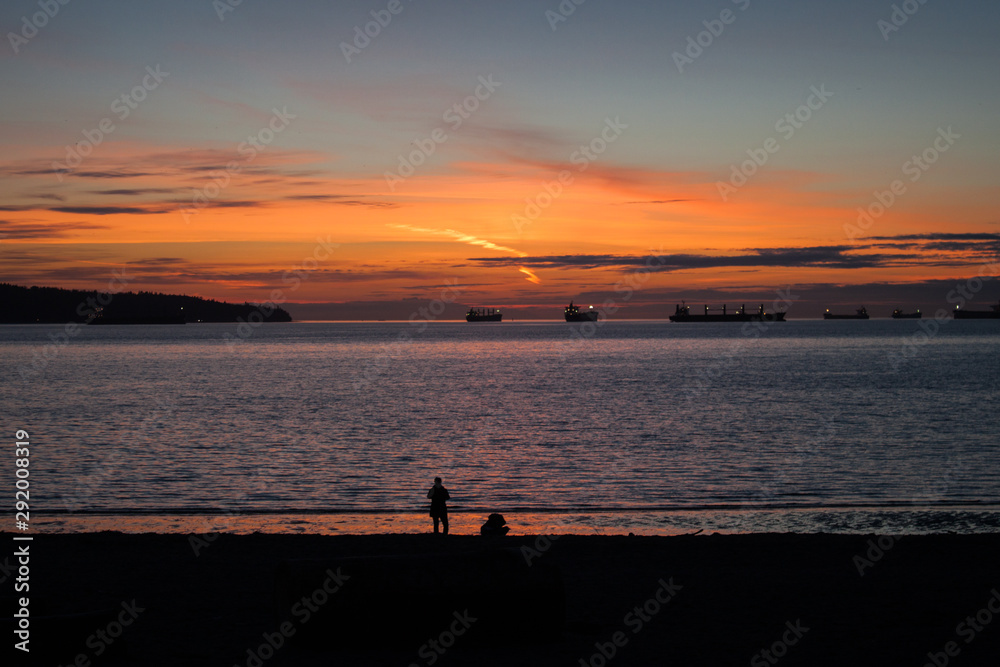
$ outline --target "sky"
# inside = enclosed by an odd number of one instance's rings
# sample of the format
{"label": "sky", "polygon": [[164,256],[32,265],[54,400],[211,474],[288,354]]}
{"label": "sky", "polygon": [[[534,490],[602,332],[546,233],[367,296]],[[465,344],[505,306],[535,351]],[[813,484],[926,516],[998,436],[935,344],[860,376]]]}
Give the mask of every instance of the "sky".
{"label": "sky", "polygon": [[[116,275],[126,275],[125,289],[181,293],[238,302],[275,299],[299,318],[409,318],[417,302],[447,301],[450,315],[469,305],[500,307],[524,317],[559,317],[566,302],[613,304],[616,317],[664,317],[678,300],[771,303],[784,289],[800,296],[790,316],[815,317],[822,306],[946,307],[950,290],[974,277],[1000,277],[1000,214],[998,210],[1000,6],[987,0],[821,1],[401,0],[311,2],[176,0],[169,2],[10,0],[0,7],[0,143],[0,281],[24,284],[103,290]],[[997,302],[1000,287],[987,279],[972,301]]]}

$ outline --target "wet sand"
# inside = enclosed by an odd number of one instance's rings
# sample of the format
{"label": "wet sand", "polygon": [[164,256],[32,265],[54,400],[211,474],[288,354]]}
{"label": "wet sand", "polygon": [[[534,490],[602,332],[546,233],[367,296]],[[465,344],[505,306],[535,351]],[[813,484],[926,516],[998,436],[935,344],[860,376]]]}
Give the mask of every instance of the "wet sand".
{"label": "wet sand", "polygon": [[[74,534],[37,536],[31,544],[32,662],[14,664],[145,665],[505,665],[914,665],[987,665],[998,664],[1000,642],[1000,535],[946,535],[891,537],[828,535],[706,535],[677,537],[563,536],[551,542],[533,537],[509,537],[489,543],[478,536],[386,535],[352,536],[268,535],[221,535],[209,542],[183,535]],[[309,641],[304,629],[321,627],[323,608],[307,619],[302,607],[281,614],[281,586],[275,596],[278,568],[289,559],[359,562],[381,556],[398,556],[403,578],[419,582],[425,574],[418,563],[428,553],[456,562],[474,562],[474,553],[512,547],[517,557],[532,562],[531,572],[557,572],[566,594],[565,626],[555,636],[539,638],[516,632],[490,635],[467,619],[423,639],[409,637],[393,609],[405,602],[392,594],[356,609],[368,632],[346,638],[325,630]],[[327,583],[330,606],[355,583],[347,570]],[[0,601],[5,609],[14,609],[12,574],[7,574]],[[99,613],[67,620],[66,614]]]}

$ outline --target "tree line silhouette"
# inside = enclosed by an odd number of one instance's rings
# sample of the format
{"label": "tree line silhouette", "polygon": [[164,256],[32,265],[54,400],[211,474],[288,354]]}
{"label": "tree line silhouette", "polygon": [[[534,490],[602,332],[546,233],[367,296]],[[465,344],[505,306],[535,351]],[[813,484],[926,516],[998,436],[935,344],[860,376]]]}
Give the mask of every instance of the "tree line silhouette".
{"label": "tree line silhouette", "polygon": [[234,322],[247,319],[255,312],[254,319],[261,317],[267,322],[288,322],[293,320],[288,312],[273,304],[261,309],[260,304],[247,302],[236,304],[191,296],[167,294],[145,291],[111,293],[97,290],[91,291],[36,286],[28,287],[0,282],[0,323],[48,323],[89,322],[99,317],[120,320],[181,318],[188,322]]}

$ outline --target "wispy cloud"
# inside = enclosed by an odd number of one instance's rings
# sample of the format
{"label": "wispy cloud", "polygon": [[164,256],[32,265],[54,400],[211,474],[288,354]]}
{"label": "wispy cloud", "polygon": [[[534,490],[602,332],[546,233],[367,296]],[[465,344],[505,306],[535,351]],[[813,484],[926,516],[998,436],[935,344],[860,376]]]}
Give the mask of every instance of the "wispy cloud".
{"label": "wispy cloud", "polygon": [[931,251],[938,251],[943,253],[964,254],[971,258],[990,257],[1000,253],[1000,234],[978,233],[925,233],[921,234],[905,234],[901,235],[868,237],[871,247]]}
{"label": "wispy cloud", "polygon": [[379,201],[370,201],[359,198],[351,198],[347,195],[302,194],[285,196],[283,199],[290,201],[311,201],[320,202],[343,206],[357,206],[388,209],[389,208],[396,208],[401,205],[395,202]]}
{"label": "wispy cloud", "polygon": [[630,205],[638,204],[643,205],[657,205],[679,203],[694,201],[696,200],[686,199],[681,198],[681,199],[648,200],[642,201],[628,201],[623,203]]}
{"label": "wispy cloud", "polygon": [[70,222],[50,223],[0,220],[0,239],[17,239],[21,240],[30,239],[57,238],[66,237],[74,232],[108,228],[104,225],[79,222]]}
{"label": "wispy cloud", "polygon": [[[516,249],[494,243],[490,241],[450,229],[439,229],[415,227],[410,225],[400,224],[388,224],[389,227],[422,233],[448,237],[460,242],[482,247],[488,249],[512,253],[517,258],[527,257],[527,253]],[[517,266],[519,272],[526,274],[526,280],[539,285],[542,281],[535,273],[523,266]],[[509,259],[516,264],[519,264],[512,258],[502,258]]]}
{"label": "wispy cloud", "polygon": [[482,265],[525,266],[536,268],[569,268],[588,269],[649,267],[652,271],[669,272],[697,269],[724,268],[823,268],[846,269],[879,268],[894,266],[963,266],[975,262],[973,258],[962,256],[943,257],[927,253],[884,253],[859,251],[870,250],[871,246],[813,246],[815,247],[746,249],[733,254],[665,254],[657,256],[655,262],[649,263],[650,255],[580,254],[576,255],[501,257],[481,257],[469,259]]}
{"label": "wispy cloud", "polygon": [[62,207],[52,207],[47,210],[65,213],[97,215],[104,215],[125,214],[140,215],[161,214],[173,209],[163,208],[151,208],[124,206],[64,206]]}
{"label": "wispy cloud", "polygon": [[535,273],[528,269],[524,267],[519,267],[518,270],[528,276],[527,279],[530,282],[537,284],[541,284],[541,281]]}
{"label": "wispy cloud", "polygon": [[170,194],[179,191],[175,188],[124,188],[122,189],[92,190],[92,194],[118,196],[139,196],[151,194]]}
{"label": "wispy cloud", "polygon": [[527,253],[508,247],[496,244],[490,241],[450,229],[444,229],[424,228],[401,224],[389,223],[389,227],[422,233],[448,237],[452,238],[460,242],[483,247],[488,249],[511,253],[519,257],[526,257]]}
{"label": "wispy cloud", "polygon": [[919,240],[934,241],[1000,241],[1000,234],[980,233],[925,233],[923,234],[909,234],[889,236],[872,236],[865,239],[871,241]]}

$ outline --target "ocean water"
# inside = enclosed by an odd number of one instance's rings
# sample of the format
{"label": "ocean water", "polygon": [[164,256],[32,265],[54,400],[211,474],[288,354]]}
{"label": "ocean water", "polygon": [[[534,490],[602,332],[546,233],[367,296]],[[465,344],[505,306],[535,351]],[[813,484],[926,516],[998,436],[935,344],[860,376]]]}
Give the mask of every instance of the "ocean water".
{"label": "ocean water", "polygon": [[185,530],[208,523],[220,529],[373,532],[425,530],[426,493],[435,475],[445,478],[456,524],[473,530],[487,513],[500,510],[514,526],[566,532],[805,531],[982,531],[1000,528],[1000,321],[946,321],[935,327],[912,320],[794,321],[760,326],[630,321],[580,325],[561,322],[386,322],[269,324],[253,329],[221,324],[86,327],[63,340],[56,325],[0,326],[3,420],[11,445],[17,428],[30,432],[32,519],[40,530],[134,529]]}

